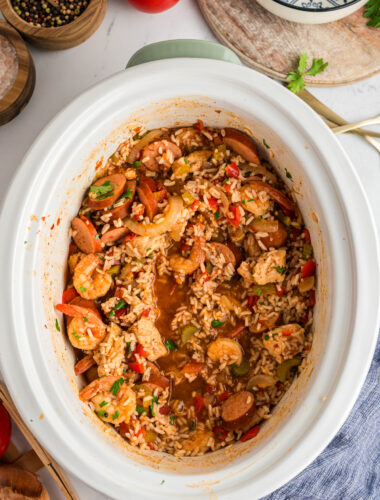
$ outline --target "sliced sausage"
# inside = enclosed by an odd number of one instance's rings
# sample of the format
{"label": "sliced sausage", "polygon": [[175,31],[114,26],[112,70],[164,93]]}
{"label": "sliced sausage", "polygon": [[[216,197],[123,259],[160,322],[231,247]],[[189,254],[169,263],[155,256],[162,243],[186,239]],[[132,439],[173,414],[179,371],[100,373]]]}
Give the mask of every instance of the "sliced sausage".
{"label": "sliced sausage", "polygon": [[248,391],[241,391],[234,394],[227,399],[222,405],[221,415],[224,422],[224,427],[229,430],[232,430],[244,428],[251,419],[256,411],[256,407],[253,394]]}
{"label": "sliced sausage", "polygon": [[[142,160],[145,166],[150,170],[154,171],[158,171],[164,168],[170,167],[175,159],[179,158],[182,154],[181,150],[176,144],[169,140],[164,139],[155,141],[143,149]],[[158,163],[157,158],[163,161]]]}
{"label": "sliced sausage", "polygon": [[231,128],[225,128],[225,135],[223,138],[224,143],[228,146],[232,148],[235,152],[243,157],[247,161],[256,164],[260,164],[256,146],[252,139],[244,133],[238,130]]}
{"label": "sliced sausage", "polygon": [[83,252],[87,254],[95,253],[101,251],[101,246],[99,236],[96,229],[90,220],[84,216],[79,217],[75,217],[72,222],[73,236],[74,241],[78,248]]}
{"label": "sliced sausage", "polygon": [[101,239],[101,243],[105,244],[106,245],[110,245],[116,242],[128,234],[129,232],[128,228],[124,227],[120,227],[118,228],[114,228],[108,231],[102,235]]}
{"label": "sliced sausage", "polygon": [[293,202],[286,197],[283,193],[269,184],[263,181],[255,180],[250,183],[250,185],[254,190],[258,192],[263,191],[267,192],[268,195],[284,209],[290,211],[290,212],[294,211],[294,206]]}
{"label": "sliced sausage", "polygon": [[148,380],[148,382],[157,386],[158,386],[163,389],[167,388],[170,386],[170,382],[169,378],[159,374],[151,374]]}
{"label": "sliced sausage", "polygon": [[286,229],[284,225],[280,222],[278,222],[278,230],[274,232],[270,232],[269,231],[268,236],[262,237],[260,239],[264,244],[267,247],[273,247],[278,248],[284,245],[287,239],[288,234]]}
{"label": "sliced sausage", "polygon": [[[88,207],[95,209],[103,209],[111,206],[122,194],[124,190],[126,183],[126,177],[122,174],[114,174],[109,176],[103,177],[97,180],[90,188]],[[92,187],[103,187],[108,191],[103,194],[97,193],[92,191]]]}
{"label": "sliced sausage", "polygon": [[235,257],[236,263],[235,267],[239,265],[243,259],[242,252],[240,248],[237,245],[232,242],[227,242],[226,244],[229,249],[233,252]]}
{"label": "sliced sausage", "polygon": [[51,498],[42,484],[38,479],[36,474],[11,465],[2,465],[0,468],[0,498],[10,500],[48,500]]}
{"label": "sliced sausage", "polygon": [[142,180],[137,188],[137,193],[140,200],[146,208],[146,213],[148,217],[151,221],[158,211],[158,204],[150,186],[149,187],[149,183]]}
{"label": "sliced sausage", "polygon": [[126,181],[126,191],[130,191],[130,196],[125,198],[124,199],[122,204],[112,209],[108,213],[112,214],[109,220],[111,222],[120,218],[121,219],[125,218],[129,214],[129,210],[134,198],[135,193],[136,189],[136,181],[132,180]]}
{"label": "sliced sausage", "polygon": [[235,268],[237,261],[235,255],[235,253],[225,244],[224,244],[217,242],[212,242],[208,245],[212,248],[219,254],[223,255],[226,266],[227,265],[231,263]]}

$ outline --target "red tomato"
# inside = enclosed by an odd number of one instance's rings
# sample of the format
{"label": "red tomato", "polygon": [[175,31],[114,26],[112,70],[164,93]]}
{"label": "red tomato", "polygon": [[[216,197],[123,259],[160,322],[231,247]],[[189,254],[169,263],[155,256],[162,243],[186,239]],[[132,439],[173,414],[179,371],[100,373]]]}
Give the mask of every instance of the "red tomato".
{"label": "red tomato", "polygon": [[8,413],[0,403],[0,458],[3,456],[9,445],[11,437],[11,421]]}
{"label": "red tomato", "polygon": [[260,428],[258,427],[260,426],[256,425],[244,434],[241,436],[240,441],[243,442],[244,442],[255,437],[258,433]]}
{"label": "red tomato", "polygon": [[307,243],[311,243],[311,239],[309,230],[308,229],[304,229],[304,231],[305,239]]}
{"label": "red tomato", "polygon": [[316,266],[314,261],[312,260],[314,259],[309,259],[302,268],[301,271],[303,279],[313,275],[315,272]]}
{"label": "red tomato", "polygon": [[179,0],[127,0],[132,6],[141,11],[149,13],[159,13],[164,11],[174,6]]}
{"label": "red tomato", "polygon": [[219,395],[219,399],[221,402],[224,401],[229,398],[232,394],[231,392],[225,392]]}
{"label": "red tomato", "polygon": [[227,177],[232,178],[238,178],[240,174],[240,171],[238,167],[235,162],[233,162],[229,164],[226,169],[226,173]]}
{"label": "red tomato", "polygon": [[213,428],[213,432],[215,437],[220,440],[224,440],[227,437],[228,433],[226,430],[219,426],[217,426]]}
{"label": "red tomato", "polygon": [[209,198],[208,199],[208,203],[214,213],[218,208],[218,200],[216,198],[212,197],[211,197]]}

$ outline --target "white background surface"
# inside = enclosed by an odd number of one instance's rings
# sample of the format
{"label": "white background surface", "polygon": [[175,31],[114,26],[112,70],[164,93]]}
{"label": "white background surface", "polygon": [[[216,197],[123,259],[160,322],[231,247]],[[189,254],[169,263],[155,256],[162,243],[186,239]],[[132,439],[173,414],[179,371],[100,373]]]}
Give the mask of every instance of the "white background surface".
{"label": "white background surface", "polygon": [[[109,6],[103,23],[97,32],[87,41],[78,47],[64,51],[53,52],[30,48],[35,63],[37,76],[36,87],[31,101],[21,114],[8,124],[0,127],[0,201],[4,197],[10,182],[25,153],[42,128],[71,100],[90,86],[110,75],[123,69],[134,52],[146,44],[166,39],[185,38],[194,38],[215,41],[213,34],[202,17],[195,0],[181,0],[173,9],[158,15],[149,15],[136,11],[123,0],[109,0]],[[328,106],[349,121],[364,119],[380,114],[380,74],[364,81],[343,87],[327,88],[322,89],[308,88],[312,93]],[[354,165],[366,192],[376,219],[377,226],[380,231],[380,155],[360,137],[349,134],[338,136]],[[74,477],[71,478],[82,500],[106,500],[105,496],[92,490]],[[48,474],[44,470],[41,475],[50,493],[52,500],[63,498]],[[16,435],[16,443],[22,447],[22,439]]]}

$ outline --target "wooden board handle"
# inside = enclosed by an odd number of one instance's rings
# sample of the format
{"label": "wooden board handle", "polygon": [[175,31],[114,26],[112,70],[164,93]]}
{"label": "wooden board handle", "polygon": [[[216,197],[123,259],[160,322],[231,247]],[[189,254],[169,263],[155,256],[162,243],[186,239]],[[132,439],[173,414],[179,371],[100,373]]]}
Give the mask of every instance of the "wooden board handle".
{"label": "wooden board handle", "polygon": [[[10,397],[8,392],[2,383],[0,381],[0,399],[6,409],[24,436],[32,447],[35,453],[57,483],[66,499],[71,500],[80,500],[79,496],[70,481],[61,468],[54,460],[44,448],[40,445],[22,419]],[[34,466],[37,466],[37,462],[30,455],[29,458],[23,460],[33,460]]]}

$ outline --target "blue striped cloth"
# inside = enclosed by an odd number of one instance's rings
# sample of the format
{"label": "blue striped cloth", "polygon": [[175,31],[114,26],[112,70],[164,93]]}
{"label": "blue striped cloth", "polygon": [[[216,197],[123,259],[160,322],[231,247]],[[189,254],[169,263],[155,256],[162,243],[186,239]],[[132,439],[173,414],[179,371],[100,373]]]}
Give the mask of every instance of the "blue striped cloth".
{"label": "blue striped cloth", "polygon": [[380,340],[379,338],[374,358],[366,380],[359,397],[347,420],[336,436],[323,452],[308,467],[292,480],[261,500],[380,500]]}

